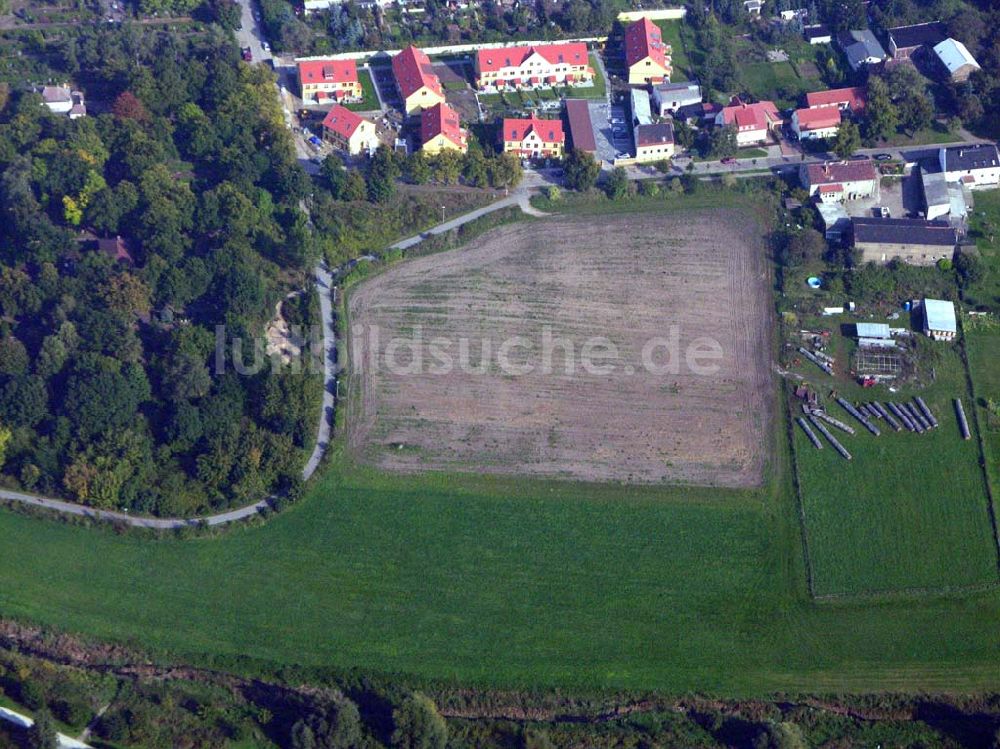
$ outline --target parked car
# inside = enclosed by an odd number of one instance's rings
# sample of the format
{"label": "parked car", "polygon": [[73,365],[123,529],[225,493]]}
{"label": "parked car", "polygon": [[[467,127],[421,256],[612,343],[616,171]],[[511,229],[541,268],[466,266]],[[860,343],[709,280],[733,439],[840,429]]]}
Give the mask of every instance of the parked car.
{"label": "parked car", "polygon": [[726,157],[721,160],[721,163],[726,164],[732,164],[736,163],[736,158],[734,157]]}
{"label": "parked car", "polygon": [[309,138],[309,142],[313,145],[318,148],[322,145],[322,141],[316,136],[314,135]]}
{"label": "parked car", "polygon": [[887,153],[879,153],[874,156],[875,160],[882,161],[890,160],[893,158],[891,154]]}
{"label": "parked car", "polygon": [[269,46],[267,42],[266,41],[262,41],[261,43],[261,47],[263,51],[268,52],[269,50]]}
{"label": "parked car", "polygon": [[251,62],[253,58],[252,57],[252,52],[250,47],[245,47],[241,49],[242,55],[243,60],[247,62]]}

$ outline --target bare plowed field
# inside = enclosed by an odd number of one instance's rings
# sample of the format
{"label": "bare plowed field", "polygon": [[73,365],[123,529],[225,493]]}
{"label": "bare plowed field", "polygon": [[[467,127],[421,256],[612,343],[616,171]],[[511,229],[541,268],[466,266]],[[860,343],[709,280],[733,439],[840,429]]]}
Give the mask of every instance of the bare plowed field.
{"label": "bare plowed field", "polygon": [[362,460],[394,471],[460,470],[641,483],[678,482],[740,487],[760,484],[771,441],[772,397],[769,336],[768,275],[761,232],[752,220],[733,210],[690,213],[558,218],[503,228],[478,240],[476,245],[407,262],[363,284],[350,295],[351,357],[348,420],[350,449]]}

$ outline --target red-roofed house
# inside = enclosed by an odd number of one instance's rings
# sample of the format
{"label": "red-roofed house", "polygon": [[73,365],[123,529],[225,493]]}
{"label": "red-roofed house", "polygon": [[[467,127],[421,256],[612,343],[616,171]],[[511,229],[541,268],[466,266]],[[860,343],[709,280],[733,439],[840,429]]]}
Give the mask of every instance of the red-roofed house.
{"label": "red-roofed house", "polygon": [[392,58],[392,67],[396,83],[404,103],[404,110],[407,115],[418,113],[424,108],[445,102],[444,91],[439,78],[434,72],[426,53],[411,45]]}
{"label": "red-roofed house", "polygon": [[338,148],[354,155],[376,149],[379,144],[375,124],[339,104],[335,104],[327,114],[322,123],[324,137]]}
{"label": "red-roofed house", "polygon": [[840,108],[835,104],[821,107],[801,109],[795,111],[792,116],[792,129],[800,140],[818,139],[833,137],[837,135],[842,120]]}
{"label": "red-roofed house", "polygon": [[424,108],[421,112],[421,150],[430,155],[438,154],[445,150],[455,150],[465,154],[468,148],[468,136],[467,131],[461,128],[458,113],[446,103],[440,103],[430,107]]}
{"label": "red-roofed house", "polygon": [[523,158],[562,157],[564,149],[565,137],[562,122],[558,120],[550,120],[533,117],[529,119],[503,119],[501,133],[504,151],[514,153]]}
{"label": "red-roofed house", "polygon": [[531,46],[522,46],[479,49],[476,58],[476,88],[482,91],[515,88],[532,88],[557,85],[590,85],[595,73],[589,62],[589,53],[585,43],[566,43]]}
{"label": "red-roofed house", "polygon": [[320,59],[322,60],[298,60],[298,77],[303,101],[321,103],[332,100],[338,102],[360,101],[363,96],[362,86],[359,80],[355,60]]}
{"label": "red-roofed house", "polygon": [[809,194],[818,198],[820,202],[828,203],[875,197],[879,197],[880,177],[873,161],[867,159],[850,161],[828,162],[803,164],[800,168],[800,181]]}
{"label": "red-roofed house", "polygon": [[769,100],[750,104],[745,103],[737,97],[733,97],[731,104],[725,107],[716,115],[715,125],[735,127],[737,134],[737,145],[742,146],[758,144],[766,142],[770,131],[779,128],[783,124],[783,120],[775,104]]}
{"label": "red-roofed house", "polygon": [[866,104],[866,91],[864,87],[849,87],[845,88],[806,93],[806,108],[816,108],[834,105],[838,106],[842,111],[849,111],[856,114],[863,110]]}
{"label": "red-roofed house", "polygon": [[672,72],[671,61],[671,47],[663,41],[661,29],[649,18],[643,17],[627,27],[624,33],[624,46],[626,62],[629,73],[628,84],[658,83],[669,80]]}

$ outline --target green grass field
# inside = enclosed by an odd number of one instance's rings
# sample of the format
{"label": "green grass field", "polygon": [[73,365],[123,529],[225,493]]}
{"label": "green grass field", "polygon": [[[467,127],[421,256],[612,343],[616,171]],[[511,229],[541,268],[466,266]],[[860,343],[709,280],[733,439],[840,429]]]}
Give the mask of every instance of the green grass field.
{"label": "green grass field", "polygon": [[960,395],[968,402],[964,371],[959,355],[944,343],[941,360],[935,364],[936,384],[925,390],[888,393],[884,387],[868,390],[815,376],[812,380],[821,391],[833,386],[848,400],[904,400],[920,394],[938,417],[941,427],[923,435],[893,432],[883,421],[878,424],[883,433],[876,439],[835,402],[828,405],[830,414],[858,429],[853,437],[830,427],[833,434],[855,457],[849,464],[824,441],[824,450],[816,450],[797,426],[794,434],[814,587],[817,596],[864,594],[996,584],[998,580],[996,546],[988,514],[987,498],[976,441],[961,441],[951,399]]}
{"label": "green grass field", "polygon": [[974,305],[985,305],[996,311],[1000,311],[1000,190],[975,191],[974,198],[975,204],[970,220],[970,237],[974,239],[987,271],[982,277],[966,294],[967,301]]}
{"label": "green grass field", "polygon": [[[318,665],[490,686],[577,689],[657,689],[670,693],[699,692],[738,696],[778,691],[995,690],[1000,669],[1000,591],[815,602],[808,594],[798,509],[791,483],[787,442],[780,439],[771,484],[757,491],[591,485],[470,475],[394,476],[350,465],[336,447],[328,469],[300,502],[260,527],[238,527],[218,538],[157,541],[0,512],[0,614],[146,647],[160,654],[250,670],[267,670],[282,664]],[[699,208],[748,200],[735,192],[705,189],[696,195],[616,201],[565,198],[546,209],[588,212]],[[945,570],[969,565],[979,575],[981,531],[967,525],[973,541],[942,558],[941,542],[931,548]],[[862,564],[842,573],[856,576],[867,570]],[[922,572],[917,562],[907,562],[910,575]],[[935,519],[922,503],[915,510]],[[958,513],[956,523],[976,513]]]}
{"label": "green grass field", "polygon": [[759,100],[773,100],[780,109],[799,105],[802,97],[805,92],[822,88],[822,82],[817,78],[800,78],[790,61],[776,63],[762,62],[743,65],[741,68],[745,89]]}
{"label": "green grass field", "polygon": [[682,34],[682,21],[676,20],[660,20],[655,23],[661,30],[663,41],[671,46],[671,62],[673,70],[672,81],[688,80],[695,77],[686,49],[687,39]]}
{"label": "green grass field", "polygon": [[359,81],[362,85],[363,95],[362,101],[354,104],[349,104],[345,105],[347,109],[358,112],[379,110],[379,101],[369,71],[366,69],[359,68],[357,72]]}

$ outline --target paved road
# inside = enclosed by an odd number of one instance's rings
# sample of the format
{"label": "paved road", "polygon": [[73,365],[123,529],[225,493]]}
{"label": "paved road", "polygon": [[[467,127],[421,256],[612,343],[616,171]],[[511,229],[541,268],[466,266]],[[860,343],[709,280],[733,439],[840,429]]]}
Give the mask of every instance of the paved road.
{"label": "paved road", "polygon": [[317,469],[330,441],[332,430],[337,382],[336,375],[337,368],[335,338],[333,323],[333,296],[335,291],[332,287],[332,277],[324,263],[315,268],[316,287],[318,291],[323,329],[323,350],[324,386],[321,411],[314,450],[303,469],[302,478],[307,481]]}
{"label": "paved road", "polygon": [[253,62],[263,62],[273,59],[270,50],[265,51],[262,45],[266,41],[259,24],[254,18],[253,14],[255,9],[252,0],[238,0],[241,8],[241,27],[235,32],[240,48],[250,47],[252,55]]}
{"label": "paved road", "polygon": [[[6,708],[0,707],[0,720],[8,722],[23,728],[29,728],[34,725],[34,720],[27,716]],[[57,744],[60,749],[93,749],[90,745],[61,733],[57,733]]]}

